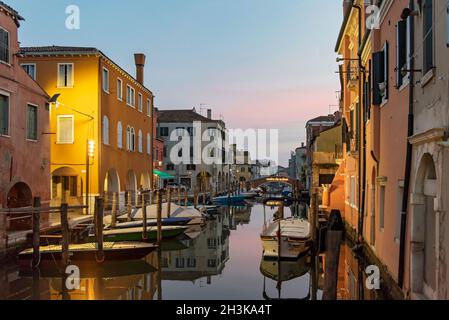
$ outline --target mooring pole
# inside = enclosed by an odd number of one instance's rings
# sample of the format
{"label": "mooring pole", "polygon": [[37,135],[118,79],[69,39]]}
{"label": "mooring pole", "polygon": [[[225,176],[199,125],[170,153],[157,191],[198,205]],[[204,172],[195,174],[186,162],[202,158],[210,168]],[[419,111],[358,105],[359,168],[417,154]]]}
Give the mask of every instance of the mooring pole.
{"label": "mooring pole", "polygon": [[131,196],[131,192],[127,191],[127,218],[128,222],[132,221],[132,209]]}
{"label": "mooring pole", "polygon": [[157,195],[157,243],[159,247],[160,247],[162,240],[162,222],[161,224],[162,216],[162,190],[158,190]]}
{"label": "mooring pole", "polygon": [[184,207],[187,208],[188,206],[188,192],[186,187],[184,190]]}
{"label": "mooring pole", "polygon": [[181,187],[178,187],[178,205],[181,206]]}
{"label": "mooring pole", "polygon": [[38,196],[33,199],[33,214],[32,218],[33,228],[33,256],[32,267],[36,269],[39,265],[40,261],[40,216],[41,200]]}
{"label": "mooring pole", "polygon": [[147,207],[145,201],[145,196],[143,192],[142,195],[142,209],[143,227],[142,239],[146,240],[148,239],[147,226]]}
{"label": "mooring pole", "polygon": [[68,212],[68,206],[66,203],[62,203],[60,208],[61,212],[61,218],[62,240],[62,263],[65,269],[69,264],[69,237],[70,237],[69,233]]}
{"label": "mooring pole", "polygon": [[[168,198],[167,207],[167,218],[170,218],[171,214],[171,188],[168,188],[167,193],[167,200]],[[180,192],[178,192],[179,204],[180,205],[181,205],[180,198]]]}
{"label": "mooring pole", "polygon": [[112,198],[112,203],[111,220],[111,227],[114,228],[116,227],[117,213],[117,194],[118,193],[114,192]]}
{"label": "mooring pole", "polygon": [[97,247],[97,252],[96,259],[97,257],[97,262],[103,262],[104,260],[104,245],[103,240],[104,218],[104,202],[103,198],[97,197],[95,199],[95,219],[96,225]]}

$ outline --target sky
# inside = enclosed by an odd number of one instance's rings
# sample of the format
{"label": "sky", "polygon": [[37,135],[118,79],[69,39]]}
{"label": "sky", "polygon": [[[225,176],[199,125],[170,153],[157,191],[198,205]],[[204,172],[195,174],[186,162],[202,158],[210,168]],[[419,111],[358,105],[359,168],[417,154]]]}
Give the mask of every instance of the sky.
{"label": "sky", "polygon": [[[22,46],[60,45],[97,47],[128,72],[135,75],[134,52],[144,52],[147,56],[145,75],[145,84],[156,96],[155,105],[162,109],[184,109],[196,107],[197,110],[211,108],[215,118],[223,117],[228,128],[279,129],[279,157],[281,165],[287,165],[290,153],[305,140],[305,125],[308,120],[316,116],[329,114],[329,105],[336,105],[339,85],[334,49],[342,19],[342,0],[120,0],[2,0],[17,10],[25,19],[21,26],[19,36]],[[70,30],[65,27],[66,9],[70,5],[77,5],[80,9],[80,30]],[[335,112],[337,107],[333,106],[330,111]]]}

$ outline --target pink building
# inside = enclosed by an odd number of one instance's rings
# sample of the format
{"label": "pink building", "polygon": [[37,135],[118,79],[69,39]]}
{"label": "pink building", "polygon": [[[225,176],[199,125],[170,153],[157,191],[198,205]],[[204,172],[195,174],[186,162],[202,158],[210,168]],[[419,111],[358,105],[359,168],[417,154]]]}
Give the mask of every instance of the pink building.
{"label": "pink building", "polygon": [[[32,206],[32,197],[40,197],[43,204],[50,200],[50,177],[49,172],[50,144],[48,95],[44,91],[33,79],[36,75],[35,65],[19,65],[17,54],[19,50],[18,35],[18,28],[23,18],[13,9],[0,1],[0,206],[4,208],[13,208]],[[6,239],[5,234],[6,224],[4,216],[0,216],[0,249],[4,246]]]}

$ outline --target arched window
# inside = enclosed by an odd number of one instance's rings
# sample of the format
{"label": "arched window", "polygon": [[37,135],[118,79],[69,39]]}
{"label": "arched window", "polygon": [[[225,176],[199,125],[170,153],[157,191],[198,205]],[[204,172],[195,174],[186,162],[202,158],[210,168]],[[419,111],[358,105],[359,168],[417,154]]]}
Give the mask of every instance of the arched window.
{"label": "arched window", "polygon": [[130,149],[133,153],[136,149],[135,148],[135,130],[132,126],[131,130],[130,139],[131,140],[130,143],[131,147]]}
{"label": "arched window", "polygon": [[143,153],[143,139],[142,132],[143,131],[139,130],[138,135],[138,151],[139,153]]}
{"label": "arched window", "polygon": [[117,146],[120,150],[121,149],[123,148],[122,131],[122,123],[119,121],[117,125]]}
{"label": "arched window", "polygon": [[147,154],[150,155],[151,155],[151,137],[149,133],[147,135]]}
{"label": "arched window", "polygon": [[128,125],[127,128],[127,134],[126,147],[127,151],[131,151],[131,129]]}
{"label": "arched window", "polygon": [[105,145],[109,145],[109,120],[107,116],[104,116],[103,119],[103,142]]}

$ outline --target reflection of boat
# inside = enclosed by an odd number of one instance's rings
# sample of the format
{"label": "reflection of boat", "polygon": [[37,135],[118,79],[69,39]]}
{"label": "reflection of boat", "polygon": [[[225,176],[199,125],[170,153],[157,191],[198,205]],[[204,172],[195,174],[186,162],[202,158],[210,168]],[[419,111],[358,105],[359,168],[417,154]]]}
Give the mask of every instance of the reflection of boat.
{"label": "reflection of boat", "polygon": [[263,253],[264,257],[271,258],[296,259],[302,253],[303,253],[309,249],[309,244],[311,237],[310,224],[306,219],[289,218],[287,219],[283,219],[277,220],[271,223],[266,227],[261,235],[261,238],[264,252]]}
{"label": "reflection of boat", "polygon": [[[151,273],[156,271],[155,268],[144,260],[130,260],[126,261],[114,261],[106,262],[100,265],[93,262],[77,263],[80,271],[80,279],[91,278],[105,278],[120,277],[138,275]],[[39,268],[39,278],[54,278],[61,277],[61,268],[55,264],[51,264]],[[21,277],[33,277],[33,270],[30,268],[21,268],[19,275]]]}
{"label": "reflection of boat", "polygon": [[228,195],[226,196],[222,196],[213,198],[213,202],[217,204],[225,204],[223,205],[230,204],[239,204],[244,203],[245,197],[246,196],[240,195]]}
{"label": "reflection of boat", "polygon": [[[140,241],[145,240],[152,241],[157,239],[158,227],[147,227],[147,239],[143,239],[142,235],[143,233],[143,227],[137,227],[135,228],[116,229],[106,230],[102,233],[105,241]],[[162,236],[163,239],[174,238],[182,234],[188,228],[185,226],[161,226]],[[91,235],[89,240],[94,241],[95,237],[94,235]]]}
{"label": "reflection of boat", "polygon": [[[152,252],[156,248],[153,244],[137,243],[133,243],[127,242],[123,243],[117,242],[104,242],[104,261],[129,260],[135,260],[143,258]],[[69,245],[69,254],[71,262],[96,261],[97,251],[97,243],[87,243],[85,244],[75,244]],[[62,246],[60,245],[40,246],[40,261],[42,265],[49,264],[47,263],[54,264],[55,261],[62,261]],[[33,249],[28,249],[21,252],[18,257],[20,265],[25,266],[29,266],[33,256]]]}
{"label": "reflection of boat", "polygon": [[[299,260],[291,261],[271,261],[262,259],[260,269],[261,272],[264,276],[263,292],[263,296],[265,300],[281,300],[282,283],[290,281],[294,279],[299,278],[307,274],[310,270],[309,258],[307,255],[303,255]],[[266,288],[266,278],[269,278],[277,282],[278,298],[273,298],[268,296]],[[289,300],[310,300],[310,290],[306,297],[298,299],[286,299]]]}

